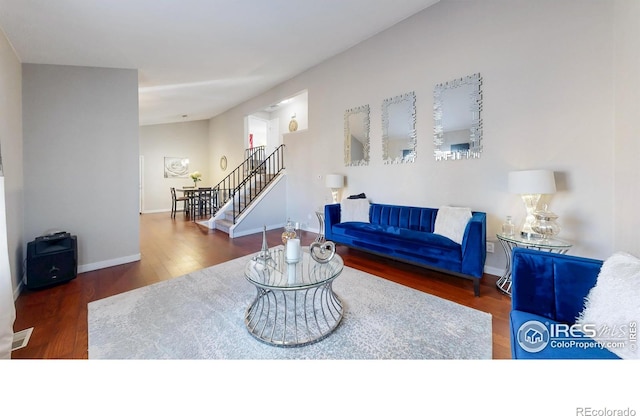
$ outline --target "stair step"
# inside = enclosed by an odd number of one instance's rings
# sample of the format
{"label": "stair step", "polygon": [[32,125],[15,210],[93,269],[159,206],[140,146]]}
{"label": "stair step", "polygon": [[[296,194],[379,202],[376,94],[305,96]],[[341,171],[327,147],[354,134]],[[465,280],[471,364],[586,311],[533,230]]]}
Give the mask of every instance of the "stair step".
{"label": "stair step", "polygon": [[[230,210],[224,212],[224,219],[228,221],[233,222],[233,217],[234,211]],[[241,214],[240,213],[237,209],[235,212],[235,216],[237,217]]]}
{"label": "stair step", "polygon": [[215,228],[218,230],[228,233],[230,229],[233,224],[232,222],[225,219],[219,219],[215,221]]}

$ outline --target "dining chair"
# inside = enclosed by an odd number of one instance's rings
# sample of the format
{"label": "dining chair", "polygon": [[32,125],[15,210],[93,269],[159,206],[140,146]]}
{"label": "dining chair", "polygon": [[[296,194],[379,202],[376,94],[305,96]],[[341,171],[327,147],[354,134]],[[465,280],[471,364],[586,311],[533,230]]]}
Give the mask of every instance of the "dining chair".
{"label": "dining chair", "polygon": [[196,206],[194,207],[196,212],[193,218],[207,216],[212,214],[212,205],[213,193],[212,188],[208,187],[202,187],[197,189],[195,201]]}
{"label": "dining chair", "polygon": [[171,218],[175,218],[175,217],[177,210],[177,206],[179,202],[183,202],[183,212],[187,213],[188,211],[188,206],[189,198],[185,196],[177,197],[175,187],[170,188],[171,192],[172,202],[171,214]]}

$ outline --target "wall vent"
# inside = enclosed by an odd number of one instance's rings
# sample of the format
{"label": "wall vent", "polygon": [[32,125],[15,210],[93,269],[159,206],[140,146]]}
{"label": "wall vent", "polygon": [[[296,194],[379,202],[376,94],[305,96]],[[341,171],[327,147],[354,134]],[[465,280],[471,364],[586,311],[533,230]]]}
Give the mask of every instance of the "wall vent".
{"label": "wall vent", "polygon": [[28,343],[34,328],[33,327],[14,333],[12,347],[12,351],[14,351],[26,347]]}

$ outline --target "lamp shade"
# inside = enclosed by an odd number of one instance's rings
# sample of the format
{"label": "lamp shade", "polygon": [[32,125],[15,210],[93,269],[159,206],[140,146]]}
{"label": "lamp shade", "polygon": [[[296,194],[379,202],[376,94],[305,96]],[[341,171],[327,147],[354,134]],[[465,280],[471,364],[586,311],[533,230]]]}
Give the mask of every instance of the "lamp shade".
{"label": "lamp shade", "polygon": [[508,186],[509,192],[517,194],[552,194],[556,192],[556,188],[554,176],[554,172],[547,170],[526,170],[524,171],[517,171],[509,172],[508,177]]}
{"label": "lamp shade", "polygon": [[334,189],[338,189],[343,187],[344,185],[344,176],[340,174],[329,174],[325,175],[325,183],[326,187]]}

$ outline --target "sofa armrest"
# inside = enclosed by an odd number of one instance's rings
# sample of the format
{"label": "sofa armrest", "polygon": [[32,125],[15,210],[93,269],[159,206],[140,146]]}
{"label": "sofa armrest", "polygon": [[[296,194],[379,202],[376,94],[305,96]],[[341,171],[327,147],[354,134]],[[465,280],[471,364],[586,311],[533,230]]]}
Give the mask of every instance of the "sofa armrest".
{"label": "sofa armrest", "polygon": [[584,300],[590,290],[595,284],[603,262],[599,260],[515,247],[512,253],[512,309],[535,314],[557,321],[571,324],[575,323],[575,319],[584,307]]}
{"label": "sofa armrest", "polygon": [[462,262],[461,271],[464,274],[481,278],[484,272],[484,266],[486,258],[486,213],[480,212],[473,212],[472,217],[467,224],[463,237],[461,245]]}
{"label": "sofa armrest", "polygon": [[333,225],[340,223],[341,219],[341,207],[339,203],[333,204],[325,205],[324,212],[325,234],[325,238],[330,241],[333,240],[333,236],[332,229]]}

